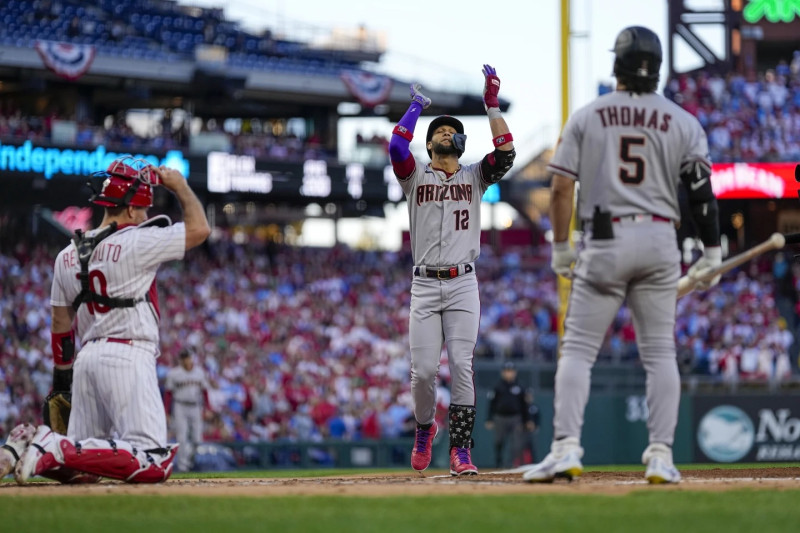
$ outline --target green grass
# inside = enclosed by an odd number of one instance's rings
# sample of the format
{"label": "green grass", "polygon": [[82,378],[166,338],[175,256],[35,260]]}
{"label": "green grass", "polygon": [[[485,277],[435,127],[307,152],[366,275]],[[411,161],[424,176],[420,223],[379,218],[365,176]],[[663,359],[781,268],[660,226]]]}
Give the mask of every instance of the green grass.
{"label": "green grass", "polygon": [[40,498],[15,496],[0,498],[3,531],[18,532],[96,531],[131,532],[193,532],[218,531],[226,533],[257,531],[282,532],[403,532],[415,531],[436,532],[553,532],[570,531],[593,532],[726,532],[795,532],[800,514],[796,507],[800,490],[772,492],[768,491],[691,492],[651,490],[634,492],[625,496],[529,494],[525,495],[366,498],[360,497],[217,497],[102,495],[83,498]]}
{"label": "green grass", "polygon": [[[687,533],[692,532],[757,533],[796,532],[800,521],[800,486],[799,482],[795,490],[733,490],[721,492],[693,491],[687,484],[678,490],[663,490],[660,486],[619,495],[545,493],[532,489],[529,494],[494,495],[452,495],[444,484],[438,496],[355,497],[351,496],[207,496],[94,493],[89,495],[76,488],[75,497],[11,495],[0,486],[0,531],[22,533],[30,531],[52,533],[62,531],[132,533],[184,532],[199,533],[209,531],[227,533],[250,532],[391,532],[414,533],[418,531],[444,533],[581,532]],[[325,470],[250,471],[175,475],[177,479],[202,478],[255,478],[336,476],[386,472],[382,470]],[[715,468],[784,467],[798,465],[782,463],[773,465],[755,464],[719,465],[681,465],[685,469]],[[590,467],[586,470],[608,471],[641,470],[640,465]]]}

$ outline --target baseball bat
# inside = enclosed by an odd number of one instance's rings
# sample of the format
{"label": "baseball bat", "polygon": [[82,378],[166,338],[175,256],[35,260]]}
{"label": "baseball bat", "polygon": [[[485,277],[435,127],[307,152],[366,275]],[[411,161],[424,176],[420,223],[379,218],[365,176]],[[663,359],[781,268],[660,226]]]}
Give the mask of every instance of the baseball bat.
{"label": "baseball bat", "polygon": [[766,252],[783,248],[788,243],[792,244],[800,242],[800,234],[793,234],[786,236],[777,232],[772,234],[770,238],[746,251],[729,258],[716,267],[703,270],[698,273],[694,276],[684,276],[679,279],[677,297],[680,298],[692,291],[698,283],[710,281],[715,277],[725,273],[745,263]]}

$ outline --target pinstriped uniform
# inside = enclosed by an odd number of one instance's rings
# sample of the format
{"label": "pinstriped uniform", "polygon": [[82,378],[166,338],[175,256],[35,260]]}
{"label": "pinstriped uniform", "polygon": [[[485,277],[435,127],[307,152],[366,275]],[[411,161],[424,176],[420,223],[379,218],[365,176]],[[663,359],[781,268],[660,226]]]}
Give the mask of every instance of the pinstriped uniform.
{"label": "pinstriped uniform", "polygon": [[[480,202],[485,191],[491,184],[484,181],[480,162],[462,166],[451,176],[417,161],[415,169],[406,179],[397,178],[408,200],[411,246],[416,272],[421,268],[462,266],[458,276],[451,279],[437,279],[415,274],[412,281],[409,326],[411,357],[411,385],[416,419],[419,424],[430,424],[434,419],[436,404],[435,384],[443,343],[446,343],[451,375],[451,404],[466,406],[475,406],[475,391],[472,365],[474,348],[477,341],[480,313],[478,283],[473,264],[480,254],[481,217]],[[463,265],[471,265],[469,272],[463,272]]]}
{"label": "pinstriped uniform", "polygon": [[[166,419],[158,385],[155,360],[159,354],[159,316],[155,277],[160,264],[167,261],[182,259],[185,251],[185,224],[177,223],[167,227],[147,226],[147,222],[142,225],[122,227],[99,243],[95,249],[88,265],[90,283],[94,292],[114,298],[139,298],[149,294],[151,301],[142,301],[130,308],[111,308],[95,303],[83,303],[77,311],[76,330],[82,346],[75,359],[72,392],[72,409],[67,436],[77,440],[92,438],[115,438],[145,449],[167,446]],[[51,295],[51,306],[70,306],[82,288],[78,277],[80,266],[75,245],[71,243],[57,255]]]}

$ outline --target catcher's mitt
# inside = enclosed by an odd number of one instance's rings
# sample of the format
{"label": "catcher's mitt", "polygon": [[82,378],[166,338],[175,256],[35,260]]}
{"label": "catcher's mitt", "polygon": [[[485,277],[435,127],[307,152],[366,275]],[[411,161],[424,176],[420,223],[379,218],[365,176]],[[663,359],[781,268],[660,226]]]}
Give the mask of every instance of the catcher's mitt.
{"label": "catcher's mitt", "polygon": [[49,394],[44,401],[42,414],[44,423],[59,434],[66,435],[71,409],[71,392],[58,392],[54,391]]}

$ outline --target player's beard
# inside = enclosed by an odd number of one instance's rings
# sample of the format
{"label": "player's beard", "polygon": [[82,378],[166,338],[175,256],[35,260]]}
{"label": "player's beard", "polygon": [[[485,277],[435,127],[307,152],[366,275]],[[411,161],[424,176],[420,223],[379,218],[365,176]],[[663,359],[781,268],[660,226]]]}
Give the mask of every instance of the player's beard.
{"label": "player's beard", "polygon": [[453,143],[450,139],[450,144],[446,145],[432,140],[432,146],[431,151],[436,154],[445,156],[450,155],[454,155],[458,156],[458,152]]}

